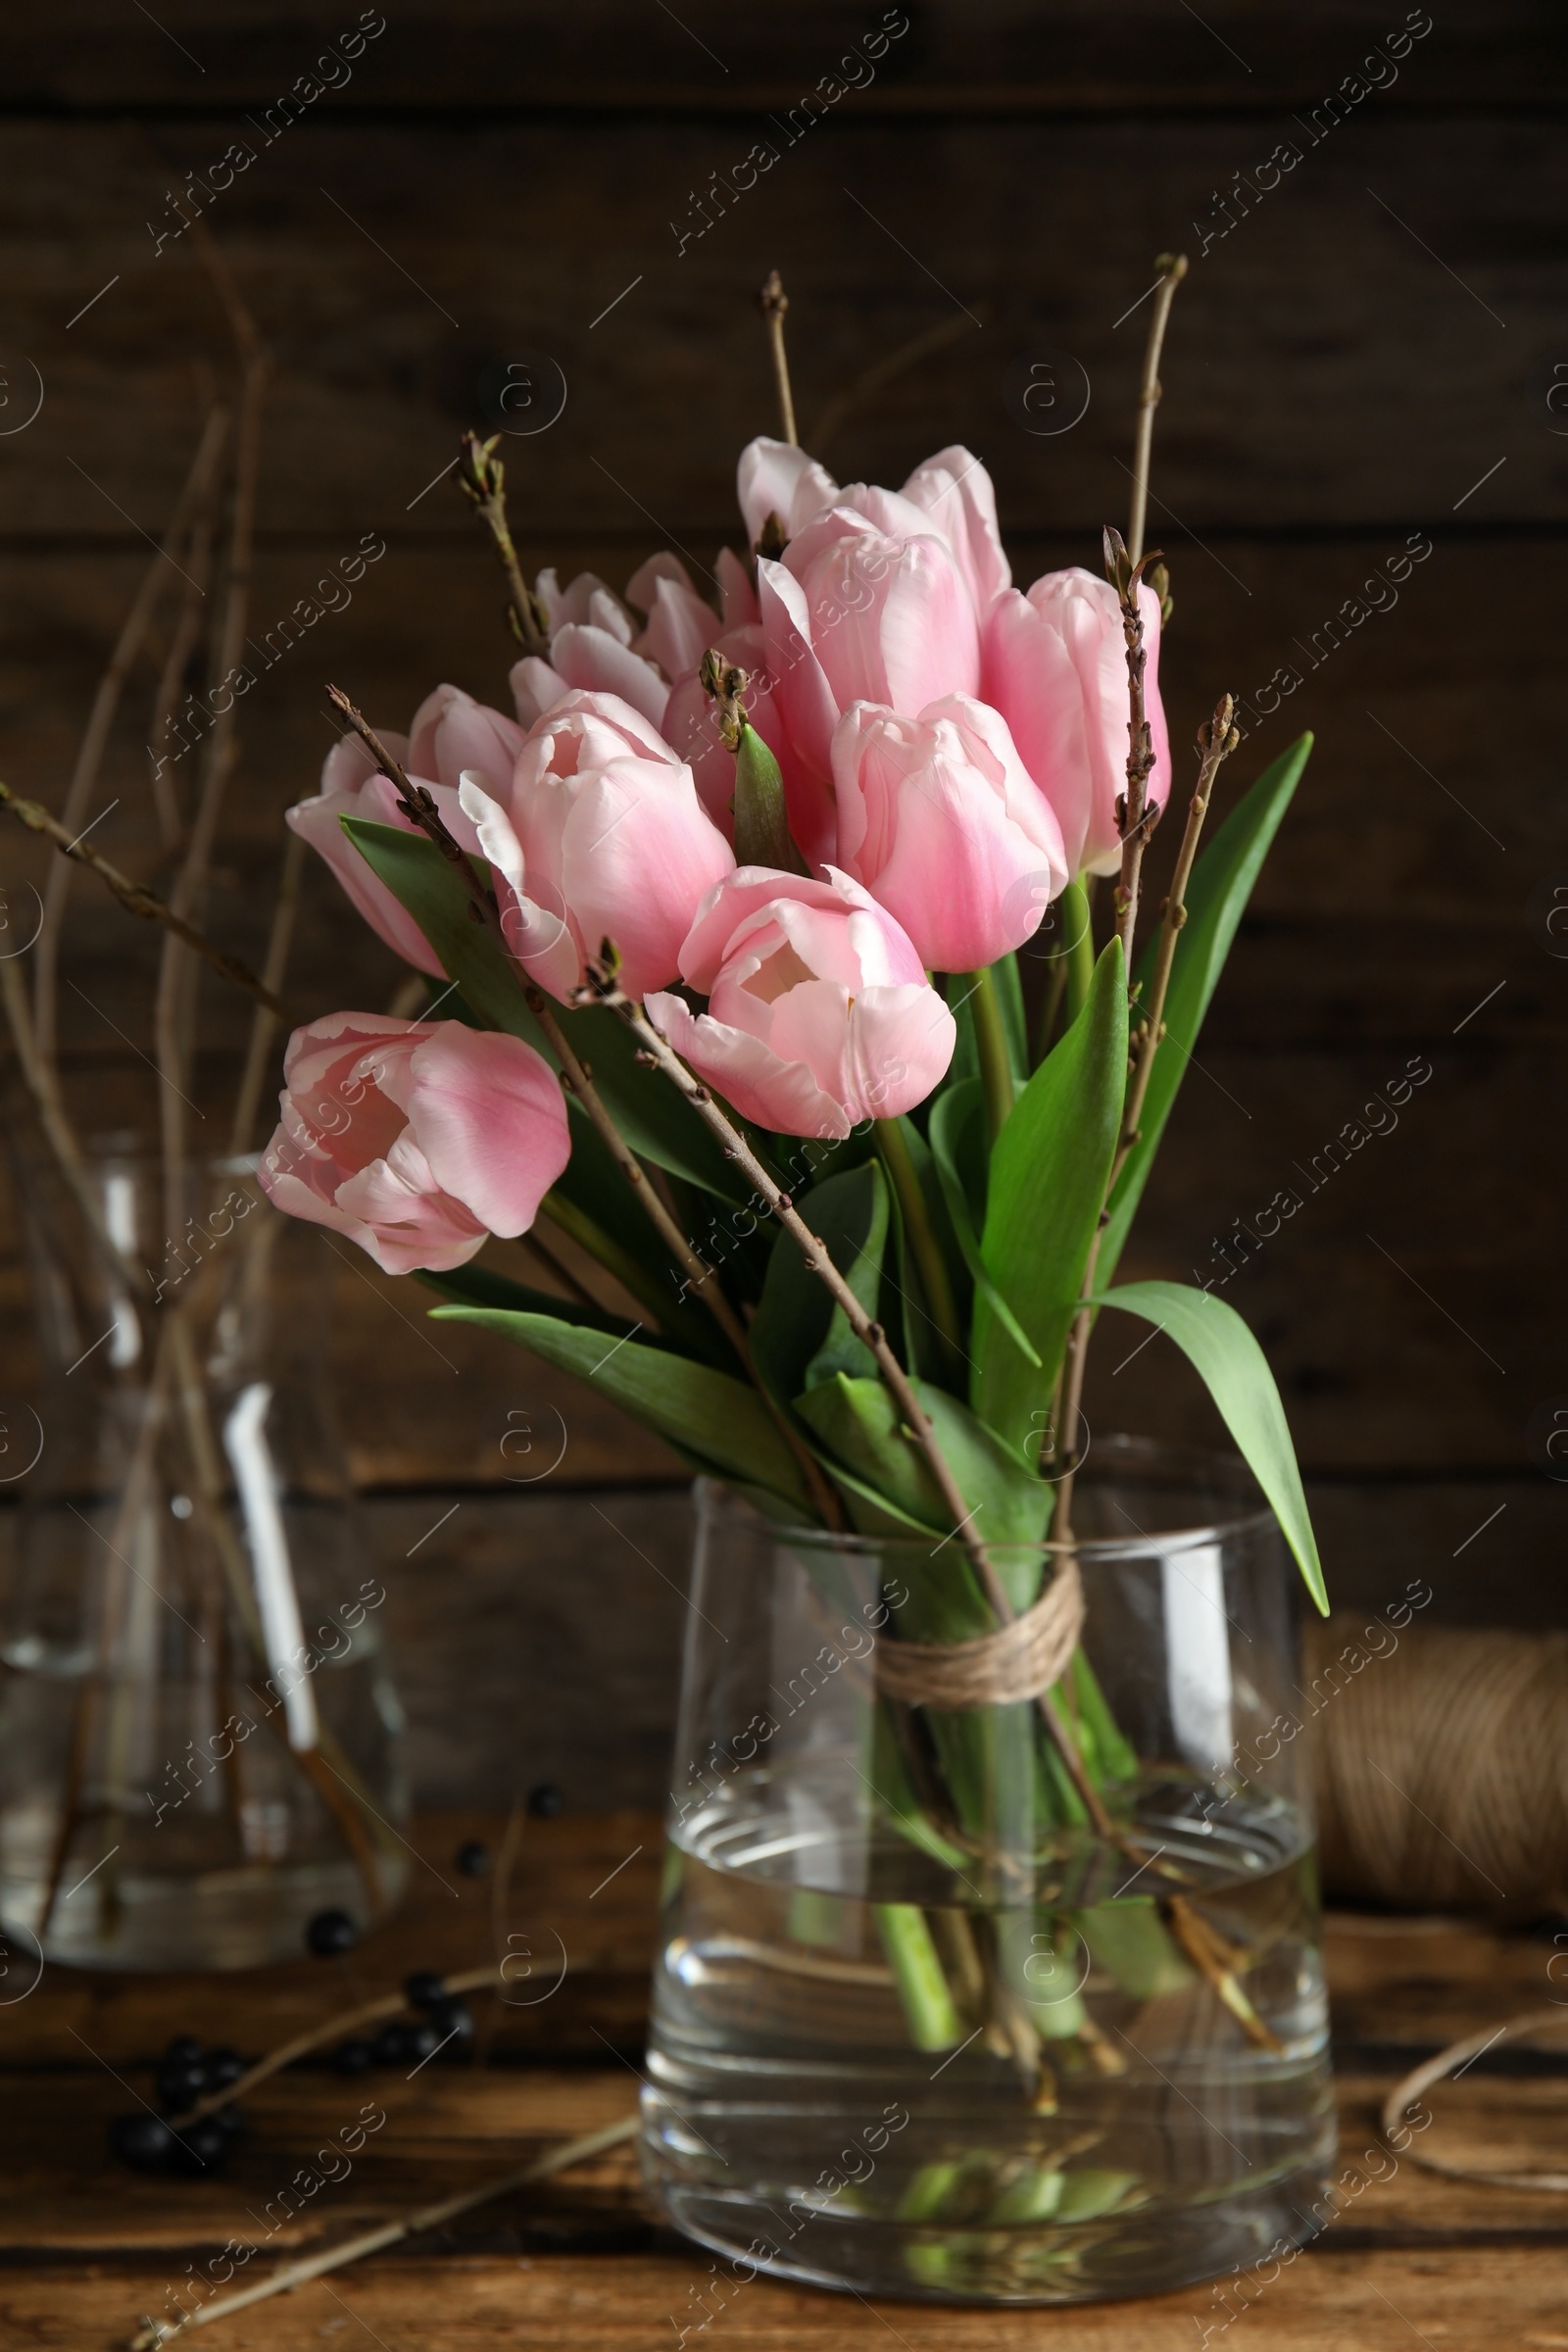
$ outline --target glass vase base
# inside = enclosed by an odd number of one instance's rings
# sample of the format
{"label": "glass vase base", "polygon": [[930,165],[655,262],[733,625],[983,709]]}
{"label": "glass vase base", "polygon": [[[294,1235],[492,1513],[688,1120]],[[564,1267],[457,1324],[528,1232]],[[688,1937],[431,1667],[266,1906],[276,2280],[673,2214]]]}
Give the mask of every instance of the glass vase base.
{"label": "glass vase base", "polygon": [[[1136,2209],[1106,2218],[970,2228],[925,2226],[789,2203],[789,2192],[750,2194],[680,2185],[667,2180],[662,2149],[644,2139],[644,2175],[673,2227],[732,2266],[704,2288],[705,2302],[727,2302],[753,2275],[862,2295],[972,2306],[1052,2306],[1149,2297],[1250,2271],[1243,2307],[1319,2231],[1329,2178],[1325,2160],[1209,2204]],[[1223,2324],[1239,2313],[1217,2303],[1211,2316]]]}

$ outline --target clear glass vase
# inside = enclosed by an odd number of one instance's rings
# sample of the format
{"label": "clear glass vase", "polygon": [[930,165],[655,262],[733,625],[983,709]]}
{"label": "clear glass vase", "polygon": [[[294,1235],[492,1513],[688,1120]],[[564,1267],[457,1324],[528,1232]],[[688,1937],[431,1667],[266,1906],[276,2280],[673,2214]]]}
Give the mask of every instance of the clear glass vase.
{"label": "clear glass vase", "polygon": [[92,1150],[74,1185],[52,1161],[14,1144],[12,1156],[39,1334],[39,1379],[29,1395],[5,1399],[5,1461],[12,1494],[0,1642],[0,1924],[55,1961],[100,1969],[240,1968],[301,1954],[306,1923],[323,1908],[343,1908],[362,1926],[393,1906],[407,1878],[400,1713],[386,1666],[382,1586],[364,1557],[324,1379],[328,1261],[314,1229],[277,1216],[255,1184],[253,1160],[190,1163],[168,1179],[157,1162],[115,1141]]}
{"label": "clear glass vase", "polygon": [[[1103,1446],[1080,1481],[1073,1552],[1086,1602],[1080,1649],[1046,1698],[958,1708],[892,1697],[899,1644],[928,1638],[935,1601],[981,1604],[958,1545],[846,1538],[771,1525],[722,1488],[702,1485],[644,2109],[644,2172],[671,2221],[749,2278],[757,2269],[858,2291],[956,2301],[1061,2303],[1168,2290],[1308,2238],[1335,2144],[1305,1759],[1276,1730],[1294,1700],[1294,1570],[1242,1467],[1125,1441]],[[1066,1571],[1050,1545],[990,1554],[1020,1605]],[[1101,1827],[1077,1790],[1088,1777]]]}

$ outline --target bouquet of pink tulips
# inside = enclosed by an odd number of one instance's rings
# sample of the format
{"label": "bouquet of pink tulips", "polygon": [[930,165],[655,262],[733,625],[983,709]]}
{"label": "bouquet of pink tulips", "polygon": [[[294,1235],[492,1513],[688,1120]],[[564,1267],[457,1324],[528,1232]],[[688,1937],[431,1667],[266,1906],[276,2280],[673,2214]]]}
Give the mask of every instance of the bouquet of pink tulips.
{"label": "bouquet of pink tulips", "polygon": [[[1173,787],[1157,672],[1162,599],[1109,530],[1106,578],[1074,568],[1013,587],[985,468],[960,447],[920,466],[899,492],[837,484],[799,447],[759,438],[738,465],[747,554],[719,553],[711,606],[672,554],[653,557],[618,598],[597,578],[514,580],[515,719],[442,685],[416,710],[410,734],[376,734],[358,714],[290,822],[322,854],[359,911],[431,985],[426,1018],[341,1012],[295,1032],[263,1182],[278,1207],[344,1232],[390,1272],[421,1271],[451,1301],[434,1312],[491,1324],[653,1425],[696,1470],[726,1480],[771,1515],[873,1534],[958,1533],[985,1595],[1001,1603],[983,1544],[1068,1538],[1084,1350],[1105,1306],[1162,1327],[1200,1372],[1321,1603],[1319,1567],[1281,1404],[1258,1345],[1228,1303],[1169,1281],[1114,1287],[1113,1272],[1232,935],[1310,748],[1305,737],[1265,771],[1197,857],[1215,773],[1236,741],[1227,698],[1204,729],[1170,897],[1139,941],[1141,854]],[[490,1235],[520,1236],[544,1219],[589,1251],[636,1304],[636,1317],[528,1288],[470,1262]],[[1047,925],[1049,987],[1030,1035],[1016,955]],[[495,514],[502,488],[492,451],[469,443],[466,486]],[[1096,877],[1112,880],[1096,951]]]}
{"label": "bouquet of pink tulips", "polygon": [[[1085,1355],[1097,1316],[1121,1311],[1163,1329],[1198,1368],[1323,1607],[1322,1578],[1284,1413],[1263,1354],[1240,1316],[1212,1294],[1160,1280],[1117,1286],[1114,1270],[1232,937],[1310,749],[1305,737],[1258,777],[1199,855],[1215,778],[1238,740],[1227,696],[1201,730],[1168,897],[1142,924],[1142,856],[1174,787],[1156,673],[1166,579],[1107,529],[1104,577],[1077,567],[1013,587],[986,469],[962,447],[942,451],[896,491],[838,484],[792,440],[753,440],[737,469],[745,551],[717,555],[710,603],[673,554],[650,559],[618,596],[593,576],[524,583],[509,534],[496,446],[468,438],[463,483],[493,531],[512,588],[514,718],[442,685],[417,709],[409,735],[379,734],[333,689],[351,727],[327,759],[320,793],[290,811],[366,919],[429,984],[424,1018],[341,1012],[295,1032],[263,1181],[277,1206],[351,1236],[388,1272],[417,1271],[447,1298],[434,1312],[491,1326],[613,1399],[774,1522],[900,1543],[900,1585],[875,1673],[879,1693],[946,1709],[944,1816],[982,1824],[997,1761],[975,1700],[1034,1700],[1028,1742],[1050,1816],[1133,1850],[1115,1809],[1136,1768],[1078,1641],[1084,1605],[1071,1526]],[[612,1277],[627,1313],[568,1277],[562,1297],[472,1262],[489,1237],[564,1233]],[[917,2047],[943,2046],[921,1914],[898,1903],[878,1914]],[[1270,2040],[1200,1915],[1171,1892],[1159,1923],[1257,2039]],[[889,1798],[901,1829],[933,1851],[942,1841],[911,1785]],[[1043,956],[1046,985],[1028,1019],[1017,956]]]}

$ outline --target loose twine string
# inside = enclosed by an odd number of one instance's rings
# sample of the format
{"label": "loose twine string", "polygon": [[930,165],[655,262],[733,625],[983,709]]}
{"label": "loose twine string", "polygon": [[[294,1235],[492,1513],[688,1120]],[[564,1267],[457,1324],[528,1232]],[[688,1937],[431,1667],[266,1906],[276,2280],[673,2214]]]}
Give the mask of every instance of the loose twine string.
{"label": "loose twine string", "polygon": [[1387,1655],[1373,1655],[1363,1619],[1343,1613],[1309,1626],[1303,1643],[1302,1684],[1310,1715],[1324,1884],[1330,1894],[1424,1909],[1482,1908],[1525,1918],[1568,1909],[1568,1635],[1412,1627]]}

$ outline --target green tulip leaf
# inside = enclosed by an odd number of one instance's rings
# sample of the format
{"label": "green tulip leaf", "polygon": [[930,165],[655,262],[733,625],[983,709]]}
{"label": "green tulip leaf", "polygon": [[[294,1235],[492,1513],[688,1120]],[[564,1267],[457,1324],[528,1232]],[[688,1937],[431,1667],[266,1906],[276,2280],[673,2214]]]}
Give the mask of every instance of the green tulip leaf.
{"label": "green tulip leaf", "polygon": [[[796,1408],[834,1458],[883,1497],[901,1517],[929,1529],[939,1538],[949,1534],[947,1511],[917,1438],[906,1427],[894,1396],[881,1380],[840,1375],[796,1399]],[[915,1395],[932,1421],[935,1436],[983,1542],[996,1546],[1034,1544],[1042,1541],[1053,1494],[959,1401],[930,1383],[913,1381]]]}
{"label": "green tulip leaf", "polygon": [[[783,1405],[841,1371],[874,1377],[876,1360],[851,1330],[847,1315],[789,1236],[781,1232],[772,1249],[761,1298],[749,1335],[754,1363],[772,1396]],[[888,1190],[879,1165],[871,1161],[817,1183],[800,1200],[802,1214],[826,1249],[868,1317],[875,1319],[889,1222]]]}
{"label": "green tulip leaf", "polygon": [[[1140,1119],[1140,1139],[1128,1156],[1113,1191],[1098,1262],[1098,1280],[1108,1282],[1118,1261],[1171,1109],[1239,924],[1267,853],[1294,795],[1314,742],[1308,732],[1286,750],[1244,796],[1198,859],[1186,893],[1187,920],[1179,934],[1164,1010],[1164,1040],[1157,1049]],[[1158,941],[1153,939],[1137,966],[1146,1001],[1152,984]]]}
{"label": "green tulip leaf", "polygon": [[578,1327],[558,1314],[453,1304],[431,1309],[432,1319],[461,1321],[499,1331],[562,1370],[577,1376],[677,1446],[724,1475],[764,1489],[793,1504],[805,1499],[799,1465],[754,1389],[720,1371],[628,1337],[611,1343],[600,1331]]}
{"label": "green tulip leaf", "polygon": [[1039,1437],[1081,1291],[1089,1250],[1098,1225],[1116,1144],[1126,1081],[1127,1006],[1120,941],[1113,937],[1100,956],[1085,1008],[1025,1086],[993,1148],[982,1250],[984,1269],[1023,1332],[1033,1362],[981,1292],[975,1297],[970,1401],[982,1420],[1020,1452]]}
{"label": "green tulip leaf", "polygon": [[1233,1307],[1210,1293],[1166,1281],[1149,1281],[1116,1288],[1097,1297],[1095,1305],[1116,1307],[1143,1317],[1166,1333],[1195,1365],[1277,1518],[1313,1599],[1323,1615],[1329,1607],[1319,1556],[1283,1404],[1264,1353],[1248,1325]]}
{"label": "green tulip leaf", "polygon": [[978,1231],[984,1220],[987,1167],[983,1086],[977,1078],[945,1088],[933,1102],[929,1126],[929,1144],[953,1232],[976,1293],[984,1297],[990,1311],[1030,1365],[1037,1371],[1042,1368],[1039,1354],[985,1268]]}

